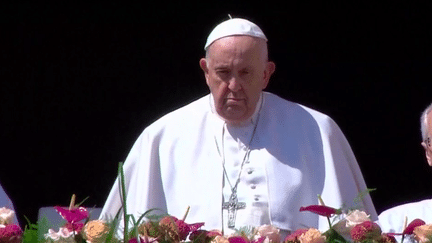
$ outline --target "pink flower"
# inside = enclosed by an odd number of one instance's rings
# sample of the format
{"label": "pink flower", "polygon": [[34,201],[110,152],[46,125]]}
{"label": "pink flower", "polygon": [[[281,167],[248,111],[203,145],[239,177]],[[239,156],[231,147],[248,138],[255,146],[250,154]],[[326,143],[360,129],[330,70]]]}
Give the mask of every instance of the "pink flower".
{"label": "pink flower", "polygon": [[5,226],[0,228],[0,243],[7,242],[21,242],[21,237],[23,232],[19,226],[14,224],[10,224],[9,225],[5,225]]}
{"label": "pink flower", "polygon": [[279,229],[273,226],[269,225],[264,225],[262,226],[261,226],[257,229],[259,238],[262,237],[269,240],[269,242],[281,243],[280,242],[280,236]]}
{"label": "pink flower", "polygon": [[[136,238],[131,238],[133,239],[129,239],[128,243],[138,243],[138,239]],[[140,242],[146,242],[142,239],[140,239]]]}
{"label": "pink flower", "polygon": [[249,240],[241,236],[232,236],[228,238],[229,243],[250,243]]}
{"label": "pink flower", "polygon": [[338,211],[338,210],[331,207],[326,206],[322,205],[309,205],[311,206],[301,207],[299,211],[301,212],[304,211],[309,211],[316,214],[323,216],[329,217],[337,213]]}
{"label": "pink flower", "polygon": [[67,222],[72,223],[80,221],[89,217],[89,214],[86,208],[82,207],[74,208],[70,209],[64,208],[57,206],[54,207],[57,211],[62,217],[62,218],[66,220]]}
{"label": "pink flower", "polygon": [[301,243],[325,243],[326,239],[327,238],[323,235],[321,233],[319,230],[312,228],[311,228],[305,232],[298,237],[298,241]]}
{"label": "pink flower", "polygon": [[291,243],[298,242],[298,237],[302,235],[303,234],[309,230],[307,229],[298,229],[292,233],[285,238],[284,242],[287,243]]}
{"label": "pink flower", "polygon": [[80,222],[72,223],[68,223],[70,222],[66,223],[63,227],[68,229],[69,231],[77,233],[81,232],[82,228],[83,229],[84,225],[85,224]]}
{"label": "pink flower", "polygon": [[354,241],[359,242],[366,240],[380,239],[381,235],[381,230],[378,224],[375,223],[370,221],[366,221],[353,227],[351,231],[351,237]]}

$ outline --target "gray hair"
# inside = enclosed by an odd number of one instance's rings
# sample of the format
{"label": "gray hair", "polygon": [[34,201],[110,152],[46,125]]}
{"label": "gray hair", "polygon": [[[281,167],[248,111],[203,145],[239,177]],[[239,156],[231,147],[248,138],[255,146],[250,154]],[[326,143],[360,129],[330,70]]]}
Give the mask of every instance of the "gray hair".
{"label": "gray hair", "polygon": [[423,112],[421,116],[420,123],[421,127],[421,131],[422,139],[424,142],[428,137],[428,115],[432,110],[432,104],[430,104]]}

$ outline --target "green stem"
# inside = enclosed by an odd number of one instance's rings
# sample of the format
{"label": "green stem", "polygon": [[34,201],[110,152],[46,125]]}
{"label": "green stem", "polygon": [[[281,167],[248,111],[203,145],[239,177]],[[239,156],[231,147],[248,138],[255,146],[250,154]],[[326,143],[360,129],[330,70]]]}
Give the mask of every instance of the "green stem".
{"label": "green stem", "polygon": [[126,199],[124,175],[123,167],[123,163],[120,162],[119,165],[118,172],[119,170],[120,188],[120,194],[122,201],[123,210],[124,226],[124,241],[127,242],[128,230],[128,219],[127,214]]}
{"label": "green stem", "polygon": [[332,225],[330,219],[330,217],[327,217],[327,218],[329,225],[329,229],[332,229]]}

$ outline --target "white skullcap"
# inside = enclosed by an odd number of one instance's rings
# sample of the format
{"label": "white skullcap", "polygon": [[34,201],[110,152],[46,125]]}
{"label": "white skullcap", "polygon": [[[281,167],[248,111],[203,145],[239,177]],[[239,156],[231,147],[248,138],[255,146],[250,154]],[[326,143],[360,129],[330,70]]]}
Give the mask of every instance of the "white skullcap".
{"label": "white skullcap", "polygon": [[238,35],[245,35],[259,38],[263,39],[267,41],[267,39],[262,30],[255,24],[245,19],[237,18],[232,18],[221,23],[215,27],[208,37],[204,49],[205,50],[215,41],[221,38],[229,36]]}

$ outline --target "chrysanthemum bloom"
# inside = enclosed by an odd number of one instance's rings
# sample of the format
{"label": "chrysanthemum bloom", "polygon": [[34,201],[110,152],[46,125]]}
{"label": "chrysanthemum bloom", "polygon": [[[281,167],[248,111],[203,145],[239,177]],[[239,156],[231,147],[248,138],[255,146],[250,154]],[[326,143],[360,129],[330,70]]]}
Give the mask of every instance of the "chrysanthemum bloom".
{"label": "chrysanthemum bloom", "polygon": [[13,224],[9,224],[2,227],[0,227],[0,243],[6,243],[21,242],[22,231],[21,228],[17,225]]}
{"label": "chrysanthemum bloom", "polygon": [[352,228],[351,233],[351,238],[356,242],[361,242],[365,240],[372,240],[381,238],[381,233],[382,233],[381,229],[378,224],[375,223],[370,221],[366,221],[360,224],[359,224]]}
{"label": "chrysanthemum bloom", "polygon": [[0,208],[0,224],[7,225],[7,224],[11,224],[13,223],[13,219],[15,214],[14,211],[8,208],[4,207]]}
{"label": "chrysanthemum bloom", "polygon": [[422,243],[431,242],[432,236],[432,224],[427,224],[429,225],[424,224],[426,225],[421,225],[415,228],[413,232],[414,236],[415,239],[420,243]]}
{"label": "chrysanthemum bloom", "polygon": [[257,229],[258,233],[256,240],[257,239],[261,237],[265,237],[270,242],[276,243],[280,243],[280,230],[277,228],[273,226],[269,225],[264,225],[262,226],[261,226]]}
{"label": "chrysanthemum bloom", "polygon": [[92,220],[94,221],[90,221],[85,225],[84,230],[84,236],[87,241],[93,243],[101,243],[105,242],[105,240],[109,231],[109,226],[104,221],[100,220]]}
{"label": "chrysanthemum bloom", "polygon": [[326,237],[323,235],[322,235],[320,231],[314,228],[312,228],[310,229],[298,237],[299,242],[302,243],[325,243]]}
{"label": "chrysanthemum bloom", "polygon": [[298,237],[299,237],[303,234],[309,230],[307,229],[299,229],[295,231],[289,235],[285,238],[284,243],[296,243],[300,241],[298,241]]}

